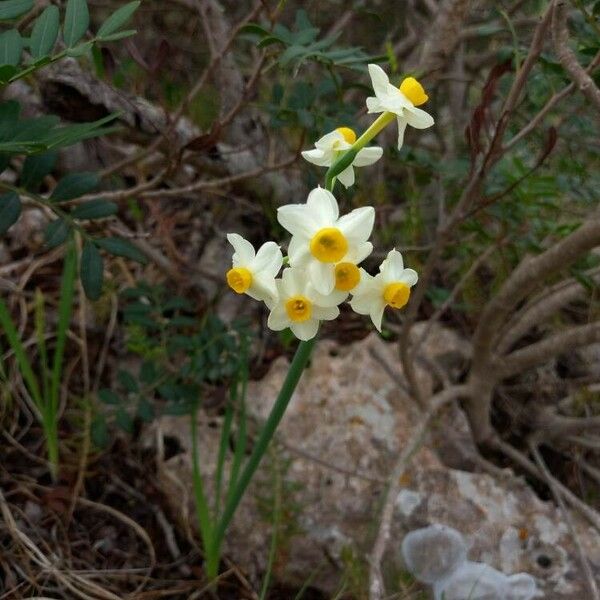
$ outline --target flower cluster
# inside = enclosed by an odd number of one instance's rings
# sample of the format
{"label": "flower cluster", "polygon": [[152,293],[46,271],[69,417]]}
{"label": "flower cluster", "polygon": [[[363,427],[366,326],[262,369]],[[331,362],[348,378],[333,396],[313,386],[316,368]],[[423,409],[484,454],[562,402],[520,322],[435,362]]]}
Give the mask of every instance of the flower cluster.
{"label": "flower cluster", "polygon": [[[380,331],[385,308],[401,309],[410,298],[410,288],[416,284],[418,277],[415,271],[404,266],[400,251],[391,250],[381,264],[376,275],[372,276],[359,266],[372,252],[373,246],[369,240],[375,220],[375,210],[372,206],[359,207],[340,217],[338,203],[331,191],[318,187],[310,192],[305,204],[291,204],[280,207],[277,214],[278,221],[292,236],[288,246],[288,255],[285,260],[278,245],[268,241],[256,251],[250,242],[233,232],[226,237],[234,249],[232,268],[227,273],[227,284],[238,294],[246,294],[265,303],[270,311],[268,326],[276,331],[288,328],[301,340],[309,340],[316,335],[321,321],[334,320],[339,314],[339,305],[351,297],[349,304],[358,313],[370,316],[376,328]],[[333,169],[332,189],[336,179],[348,188],[355,182],[354,168],[373,164],[383,155],[383,148],[365,146],[382,128],[396,118],[398,122],[400,148],[407,123],[417,129],[433,125],[431,115],[415,107],[426,102],[427,97],[421,85],[413,78],[406,78],[397,89],[393,86],[382,69],[375,65],[368,65],[376,97],[367,99],[367,111],[383,113],[359,139],[349,127],[341,127],[319,139],[315,144],[315,149],[303,152],[303,157],[311,163]],[[286,262],[280,279],[276,278]]]}

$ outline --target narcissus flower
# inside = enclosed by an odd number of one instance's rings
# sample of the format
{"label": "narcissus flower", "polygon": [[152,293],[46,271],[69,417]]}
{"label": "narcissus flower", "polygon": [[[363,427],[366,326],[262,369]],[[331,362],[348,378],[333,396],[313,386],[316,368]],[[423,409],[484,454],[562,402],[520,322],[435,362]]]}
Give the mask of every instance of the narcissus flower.
{"label": "narcissus flower", "polygon": [[[356,135],[354,131],[347,127],[341,127],[327,134],[315,142],[315,149],[302,152],[302,156],[309,162],[318,166],[329,167],[334,163],[341,153],[351,148],[356,139]],[[342,171],[337,175],[337,179],[347,188],[353,185],[355,180],[354,167],[361,167],[371,165],[381,158],[384,149],[376,146],[370,147],[363,148],[358,152],[351,165]]]}
{"label": "narcissus flower", "polygon": [[310,191],[306,204],[291,204],[278,208],[278,219],[280,224],[293,235],[288,250],[289,260],[292,267],[305,269],[310,280],[317,292],[327,296],[334,290],[336,283],[336,264],[346,262],[357,264],[372,252],[372,245],[368,240],[373,227],[375,213],[373,207],[364,207],[358,208],[341,217],[336,199],[330,192],[321,188]]}
{"label": "narcissus flower", "polygon": [[360,314],[370,315],[375,326],[381,333],[381,324],[384,311],[387,305],[397,310],[404,307],[410,298],[410,288],[415,285],[418,279],[417,273],[412,269],[404,267],[402,256],[400,252],[393,250],[388,253],[386,260],[382,262],[379,273],[374,277],[365,273],[360,283],[353,292],[353,297],[350,304],[354,311]]}
{"label": "narcissus flower", "polygon": [[404,133],[407,125],[420,129],[428,128],[434,124],[434,120],[432,116],[417,107],[425,103],[429,99],[420,83],[413,77],[405,78],[398,88],[391,84],[387,75],[378,65],[370,64],[368,68],[371,78],[375,96],[367,98],[366,102],[369,113],[379,113],[388,112],[397,116],[398,128],[398,150],[403,146]]}
{"label": "narcissus flower", "polygon": [[282,266],[283,258],[280,248],[274,241],[265,242],[256,253],[251,243],[238,234],[231,233],[226,236],[234,249],[232,260],[233,265],[226,275],[227,283],[232,290],[239,294],[244,293],[257,300],[266,301],[276,296],[277,292],[275,278]]}
{"label": "narcissus flower", "polygon": [[308,280],[304,272],[294,268],[289,268],[283,271],[282,278],[276,281],[278,294],[275,300],[271,299],[266,302],[271,311],[267,323],[272,330],[279,331],[289,327],[297,338],[305,341],[314,337],[317,333],[320,321],[336,319],[339,314],[338,303],[342,301],[332,295],[328,297],[318,294]]}

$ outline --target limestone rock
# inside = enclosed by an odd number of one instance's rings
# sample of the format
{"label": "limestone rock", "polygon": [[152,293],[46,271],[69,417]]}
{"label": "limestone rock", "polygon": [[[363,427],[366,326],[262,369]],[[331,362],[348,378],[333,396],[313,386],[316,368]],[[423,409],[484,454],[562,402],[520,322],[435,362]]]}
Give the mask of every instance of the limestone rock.
{"label": "limestone rock", "polygon": [[[275,567],[275,578],[300,585],[320,566],[316,584],[329,591],[337,586],[348,553],[362,557],[369,551],[380,508],[380,498],[394,460],[411,435],[419,413],[406,390],[395,344],[387,344],[374,334],[360,342],[341,347],[328,340],[320,341],[279,429],[277,453],[268,454],[229,531],[226,550],[228,556],[251,576],[259,577],[266,564],[271,533],[269,508],[273,495],[272,475],[275,465],[283,474],[287,525]],[[504,479],[450,468],[439,459],[444,432],[469,432],[461,410],[449,407],[434,424],[433,433],[415,455],[396,502],[396,512],[384,570],[393,575],[403,568],[399,545],[406,532],[438,522],[461,531],[467,542],[470,560],[485,562],[508,575],[520,572],[531,573],[548,600],[579,600],[586,595],[573,544],[559,512],[552,503],[542,502],[527,485],[507,471]],[[189,422],[184,418],[165,417],[158,423],[158,441],[174,438],[182,451],[161,463],[159,475],[175,511],[187,525],[195,523],[191,497]],[[418,376],[431,391],[437,384],[431,366],[442,358],[465,359],[465,346],[455,334],[439,326],[421,348]],[[287,360],[279,358],[262,381],[249,383],[247,398],[248,411],[257,421],[266,418],[287,371]],[[214,471],[220,423],[201,413],[198,420],[203,473],[209,477]],[[600,537],[574,513],[573,520],[594,570],[600,571]]]}

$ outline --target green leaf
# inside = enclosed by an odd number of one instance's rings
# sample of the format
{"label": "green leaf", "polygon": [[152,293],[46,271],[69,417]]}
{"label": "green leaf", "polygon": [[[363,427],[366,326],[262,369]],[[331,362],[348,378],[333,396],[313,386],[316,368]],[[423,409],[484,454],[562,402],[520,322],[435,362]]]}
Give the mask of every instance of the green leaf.
{"label": "green leaf", "polygon": [[0,2],[0,20],[7,20],[19,17],[33,8],[34,0],[5,0]]}
{"label": "green leaf", "polygon": [[151,403],[145,398],[140,398],[137,408],[137,415],[145,422],[151,422],[155,416],[155,412],[153,407]]}
{"label": "green leaf", "polygon": [[3,235],[18,219],[21,213],[21,202],[19,196],[14,192],[10,192],[1,196],[0,197],[0,235]]}
{"label": "green leaf", "polygon": [[12,77],[16,74],[18,70],[15,66],[11,65],[4,65],[0,67],[0,83],[4,84],[5,83],[9,82]]}
{"label": "green leaf", "polygon": [[35,23],[32,30],[30,41],[30,48],[33,59],[39,59],[50,53],[57,39],[59,30],[60,20],[59,10],[57,6],[49,5],[42,13]]}
{"label": "green leaf", "polygon": [[102,40],[106,40],[109,35],[118,31],[131,17],[140,5],[140,1],[136,0],[125,5],[116,10],[102,25],[99,30],[96,37]]}
{"label": "green leaf", "polygon": [[0,65],[6,65],[15,66],[19,64],[21,55],[23,42],[19,32],[15,29],[10,29],[0,34]]}
{"label": "green leaf", "polygon": [[95,445],[100,448],[103,448],[107,446],[109,440],[107,424],[103,416],[101,415],[96,415],[92,421],[90,431],[92,440]]}
{"label": "green leaf", "polygon": [[52,249],[64,243],[66,240],[69,233],[69,225],[62,219],[58,218],[48,224],[44,232],[45,244],[48,249]]}
{"label": "green leaf", "polygon": [[133,433],[133,420],[129,414],[121,407],[117,411],[115,415],[115,420],[118,426],[124,431],[128,433]]}
{"label": "green leaf", "polygon": [[60,180],[50,196],[50,200],[54,202],[59,201],[65,201],[73,199],[95,190],[99,183],[100,179],[97,173],[91,172],[70,173]]}
{"label": "green leaf", "polygon": [[111,254],[131,259],[142,264],[147,264],[147,257],[136,247],[125,239],[113,237],[111,238],[103,238],[96,240],[96,244]]}
{"label": "green leaf", "polygon": [[37,191],[45,176],[51,173],[57,161],[57,154],[54,152],[46,152],[46,153],[28,156],[25,160],[20,177],[20,185],[30,191]]}
{"label": "green leaf", "polygon": [[85,34],[89,25],[89,12],[86,0],[67,0],[65,19],[63,29],[63,39],[68,48],[72,48]]}
{"label": "green leaf", "polygon": [[86,240],[83,247],[80,266],[80,277],[86,296],[91,300],[97,300],[101,295],[103,280],[103,258],[93,242]]}
{"label": "green leaf", "polygon": [[74,57],[75,58],[80,57],[87,53],[93,46],[93,41],[87,41],[76,46],[72,48],[66,49],[66,55],[70,57]]}
{"label": "green leaf", "polygon": [[117,405],[121,404],[121,400],[117,394],[113,391],[107,388],[103,388],[98,391],[98,396],[99,400],[105,404],[112,405]]}
{"label": "green leaf", "polygon": [[101,38],[101,41],[105,42],[112,41],[120,40],[135,35],[137,32],[137,30],[125,30],[107,35]]}
{"label": "green leaf", "polygon": [[118,209],[117,204],[101,199],[93,200],[83,203],[78,206],[71,212],[71,216],[78,219],[98,219],[111,216],[117,213]]}
{"label": "green leaf", "polygon": [[139,392],[139,387],[135,379],[132,374],[124,370],[120,370],[117,375],[117,378],[119,382],[128,393],[135,393]]}

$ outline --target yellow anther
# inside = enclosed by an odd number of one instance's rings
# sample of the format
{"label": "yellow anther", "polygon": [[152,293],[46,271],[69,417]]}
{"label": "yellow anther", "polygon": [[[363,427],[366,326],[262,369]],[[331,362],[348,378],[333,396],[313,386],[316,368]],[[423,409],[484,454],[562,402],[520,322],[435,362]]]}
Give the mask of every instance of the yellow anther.
{"label": "yellow anther", "polygon": [[399,87],[400,91],[412,102],[414,106],[418,106],[424,104],[429,98],[421,84],[413,77],[408,77],[404,79]]}
{"label": "yellow anther", "polygon": [[360,270],[355,264],[347,262],[340,262],[335,267],[335,289],[343,291],[349,291],[356,287],[360,281]]}
{"label": "yellow anther", "polygon": [[345,127],[340,127],[336,129],[336,131],[341,134],[346,142],[353,145],[357,138],[355,133],[351,128]]}
{"label": "yellow anther", "polygon": [[237,268],[232,268],[227,272],[226,277],[227,282],[230,288],[239,294],[246,292],[250,287],[252,283],[252,275],[249,270],[243,267],[239,267]]}
{"label": "yellow anther", "polygon": [[310,242],[310,250],[313,256],[319,261],[329,263],[335,263],[343,259],[347,252],[348,248],[348,243],[346,239],[339,229],[331,227],[327,227],[319,230],[313,237]]}
{"label": "yellow anther", "polygon": [[297,322],[302,322],[311,318],[312,312],[312,302],[305,297],[306,296],[299,295],[290,297],[286,302],[285,306],[287,314],[292,321]]}
{"label": "yellow anther", "polygon": [[410,290],[409,286],[401,282],[394,283],[390,283],[385,287],[383,295],[386,304],[394,308],[399,309],[407,304],[410,294]]}

